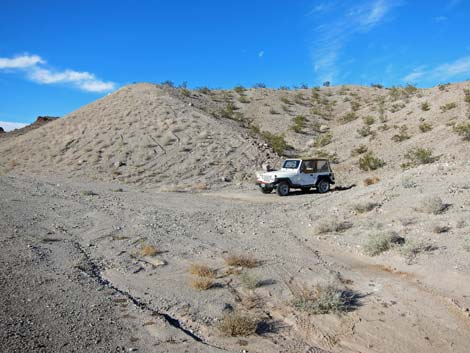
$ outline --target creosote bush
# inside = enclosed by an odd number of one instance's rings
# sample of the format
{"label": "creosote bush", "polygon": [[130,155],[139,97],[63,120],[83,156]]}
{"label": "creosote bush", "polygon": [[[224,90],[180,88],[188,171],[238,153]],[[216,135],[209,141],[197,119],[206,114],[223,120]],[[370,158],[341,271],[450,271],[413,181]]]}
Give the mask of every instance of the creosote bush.
{"label": "creosote bush", "polygon": [[370,151],[365,154],[359,160],[359,168],[365,171],[377,170],[385,165],[385,162],[381,159],[374,155],[375,154],[371,151]]}
{"label": "creosote bush", "polygon": [[225,336],[235,337],[238,336],[249,336],[255,334],[260,323],[258,319],[247,315],[247,314],[244,315],[236,312],[225,315],[218,326],[219,331]]}
{"label": "creosote bush", "polygon": [[419,165],[428,164],[435,162],[439,157],[433,156],[433,152],[431,149],[427,148],[416,147],[416,148],[411,149],[406,153],[404,157],[409,161],[400,165],[405,169],[410,167],[414,167]]}
{"label": "creosote bush", "polygon": [[420,131],[424,133],[432,130],[432,128],[433,128],[431,123],[426,122],[422,122],[419,126]]}
{"label": "creosote bush", "polygon": [[363,118],[364,123],[367,125],[373,125],[375,122],[375,118],[372,116],[367,116]]}
{"label": "creosote bush", "polygon": [[470,123],[463,123],[465,124],[461,124],[454,127],[454,131],[459,135],[462,136],[465,141],[470,141]]}
{"label": "creosote bush", "polygon": [[428,111],[430,110],[430,106],[428,102],[423,102],[421,105],[421,110],[424,111]]}
{"label": "creosote bush", "polygon": [[292,130],[297,133],[301,133],[305,126],[307,120],[304,116],[300,115],[298,116],[296,116],[293,121],[295,123],[291,126],[291,130]]}
{"label": "creosote bush", "polygon": [[323,135],[320,135],[315,141],[315,147],[323,147],[331,143],[333,137],[331,133],[327,133]]}
{"label": "creosote bush", "polygon": [[346,221],[339,221],[333,218],[331,219],[325,220],[321,222],[316,226],[315,230],[316,234],[324,234],[334,232],[339,232],[337,233],[343,232],[353,227],[353,223]]}
{"label": "creosote bush", "polygon": [[253,268],[258,266],[259,265],[259,261],[253,257],[248,255],[232,255],[224,259],[228,266],[234,266],[246,268]]}
{"label": "creosote bush", "polygon": [[411,137],[408,132],[408,128],[406,125],[402,125],[399,129],[399,133],[394,135],[391,139],[395,142],[401,142],[410,138]]}
{"label": "creosote bush", "polygon": [[433,197],[429,197],[422,200],[420,204],[416,209],[418,211],[426,213],[434,214],[436,215],[444,213],[448,207],[448,205],[444,203],[440,197],[439,196],[435,196]]}
{"label": "creosote bush", "polygon": [[455,109],[457,107],[457,103],[455,102],[451,102],[449,103],[445,103],[447,104],[443,105],[440,107],[441,111],[442,112],[446,112],[450,110]]}

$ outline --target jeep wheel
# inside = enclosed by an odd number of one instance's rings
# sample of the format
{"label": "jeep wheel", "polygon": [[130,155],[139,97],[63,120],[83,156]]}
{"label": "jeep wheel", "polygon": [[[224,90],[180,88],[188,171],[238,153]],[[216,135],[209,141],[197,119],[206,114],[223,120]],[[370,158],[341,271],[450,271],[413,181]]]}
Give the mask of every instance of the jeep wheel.
{"label": "jeep wheel", "polygon": [[320,180],[316,187],[317,191],[320,193],[325,193],[329,191],[330,189],[330,184],[327,180],[323,179],[324,180]]}
{"label": "jeep wheel", "polygon": [[271,188],[265,187],[267,188],[260,187],[261,192],[264,194],[270,194],[273,190],[273,188]]}
{"label": "jeep wheel", "polygon": [[279,196],[287,196],[289,193],[290,187],[289,189],[289,184],[286,182],[282,182],[277,185],[277,189],[276,191]]}
{"label": "jeep wheel", "polygon": [[301,190],[303,193],[308,193],[310,191],[310,187],[302,187]]}

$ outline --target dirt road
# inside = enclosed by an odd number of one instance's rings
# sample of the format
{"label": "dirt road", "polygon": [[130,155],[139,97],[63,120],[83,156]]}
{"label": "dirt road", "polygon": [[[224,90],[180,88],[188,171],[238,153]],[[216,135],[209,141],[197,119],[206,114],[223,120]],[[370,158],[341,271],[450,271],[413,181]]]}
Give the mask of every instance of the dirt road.
{"label": "dirt road", "polygon": [[[362,224],[345,235],[317,236],[313,229],[324,217],[333,217],[344,196],[343,192],[299,194],[284,198],[258,193],[253,190],[235,190],[200,193],[161,193],[151,190],[100,183],[81,183],[68,180],[1,176],[0,180],[1,266],[0,352],[119,352],[128,351],[149,352],[325,352],[467,352],[470,345],[470,319],[466,311],[470,289],[467,270],[452,271],[445,253],[426,256],[417,264],[409,265],[397,254],[376,258],[365,257],[354,243],[345,241],[362,231]],[[306,287],[329,282],[341,282],[357,297],[354,309],[343,315],[310,315],[293,309],[292,282]],[[205,292],[191,288],[188,268],[195,263],[210,265],[220,274],[227,270],[224,259],[233,254],[250,254],[260,261],[260,266],[249,270],[249,274],[259,280],[257,289],[245,289],[238,274],[218,275],[214,286]],[[263,317],[266,326],[254,336],[238,338],[225,337],[218,331],[218,324],[227,310],[240,306],[254,294],[260,304],[244,311]],[[140,251],[146,244],[159,248],[157,256],[146,256]],[[426,271],[436,258],[438,266]]]}

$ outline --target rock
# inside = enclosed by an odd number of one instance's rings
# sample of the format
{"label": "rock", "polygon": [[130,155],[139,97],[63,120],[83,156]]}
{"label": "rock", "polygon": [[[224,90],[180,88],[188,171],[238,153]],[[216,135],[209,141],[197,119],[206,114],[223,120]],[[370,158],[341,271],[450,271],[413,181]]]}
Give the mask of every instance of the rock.
{"label": "rock", "polygon": [[322,133],[329,131],[329,127],[326,125],[322,125],[319,127],[319,131]]}
{"label": "rock", "polygon": [[4,129],[1,127],[0,128],[0,134],[3,133],[5,133]]}

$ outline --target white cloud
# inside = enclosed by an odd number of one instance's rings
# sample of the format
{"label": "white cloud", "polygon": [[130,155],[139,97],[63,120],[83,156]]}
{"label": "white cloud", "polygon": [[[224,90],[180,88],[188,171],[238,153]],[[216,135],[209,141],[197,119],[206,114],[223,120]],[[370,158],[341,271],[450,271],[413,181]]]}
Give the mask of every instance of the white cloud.
{"label": "white cloud", "polygon": [[21,55],[23,56],[18,56],[11,58],[0,58],[0,69],[22,69],[34,66],[38,64],[45,63],[40,56],[34,55]]}
{"label": "white cloud", "polygon": [[432,81],[442,81],[447,80],[461,76],[466,75],[470,75],[470,56],[466,56],[458,59],[453,62],[449,63],[445,63],[437,66],[428,70],[424,70],[423,68],[418,68],[414,70],[403,78],[403,82],[411,82],[418,79],[422,79],[427,82]]}
{"label": "white cloud", "polygon": [[[322,13],[317,16],[319,23],[315,29],[315,38],[312,48],[312,56],[315,72],[322,81],[334,81],[341,73],[338,63],[340,58],[342,49],[351,37],[359,33],[369,31],[384,21],[388,13],[395,7],[400,5],[402,1],[382,0],[368,0],[360,2],[339,3],[322,4],[309,14],[315,15],[320,9]],[[328,17],[322,12],[329,11],[326,15],[332,15]],[[333,19],[329,18],[334,15]],[[323,20],[327,17],[327,21]]]}
{"label": "white cloud", "polygon": [[40,57],[36,55],[25,55],[12,58],[0,58],[0,69],[19,70],[26,71],[28,79],[41,84],[70,84],[82,90],[90,92],[105,92],[113,90],[115,88],[116,84],[112,82],[106,82],[99,79],[93,74],[88,72],[81,72],[69,69],[62,71],[55,71],[45,67],[45,61]]}
{"label": "white cloud", "polygon": [[0,127],[1,127],[6,131],[12,131],[12,130],[21,128],[27,126],[28,124],[12,122],[0,121]]}
{"label": "white cloud", "polygon": [[258,53],[258,57],[261,58],[263,57],[265,52],[262,50]]}

